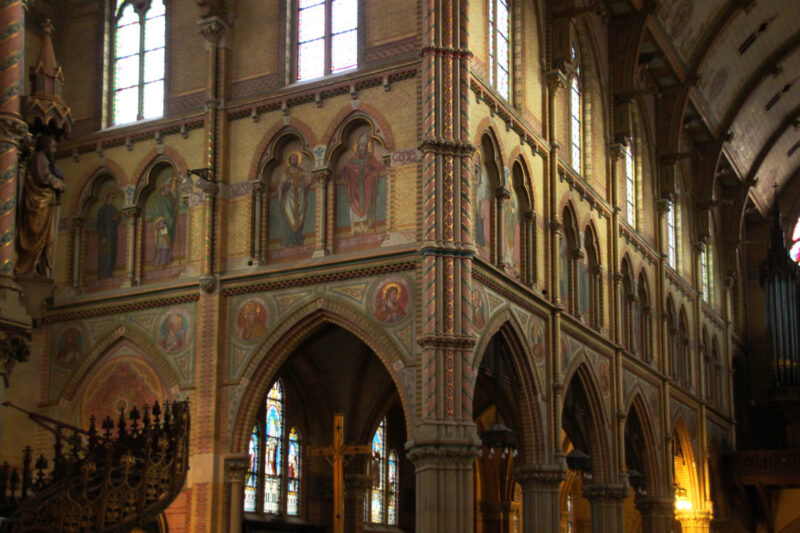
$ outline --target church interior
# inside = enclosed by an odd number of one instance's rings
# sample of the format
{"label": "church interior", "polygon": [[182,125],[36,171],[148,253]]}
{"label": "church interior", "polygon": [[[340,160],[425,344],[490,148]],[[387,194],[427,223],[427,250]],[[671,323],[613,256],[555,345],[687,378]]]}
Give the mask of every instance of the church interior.
{"label": "church interior", "polygon": [[792,0],[0,0],[0,423],[0,531],[72,532],[553,533],[800,533],[800,81],[800,3]]}

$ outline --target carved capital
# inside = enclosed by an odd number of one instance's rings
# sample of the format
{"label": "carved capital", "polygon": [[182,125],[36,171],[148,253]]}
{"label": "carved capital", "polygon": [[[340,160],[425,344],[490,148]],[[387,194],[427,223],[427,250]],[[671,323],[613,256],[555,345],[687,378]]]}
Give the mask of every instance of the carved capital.
{"label": "carved capital", "polygon": [[664,516],[669,516],[673,513],[674,507],[674,503],[673,499],[669,498],[641,497],[637,497],[635,502],[637,510],[638,510],[643,514],[656,514]]}
{"label": "carved capital", "polygon": [[671,198],[662,198],[657,200],[657,209],[660,215],[666,214],[670,210]]}
{"label": "carved capital", "polygon": [[212,275],[201,277],[199,281],[199,285],[202,291],[206,293],[212,293],[217,289],[218,285],[218,279]]}
{"label": "carved capital", "polygon": [[511,193],[509,189],[501,186],[497,188],[495,192],[497,197],[498,198],[502,200],[507,200],[511,197]]}
{"label": "carved capital", "polygon": [[555,93],[559,89],[567,87],[568,78],[567,74],[561,69],[555,69],[549,71],[545,73],[546,81],[549,90]]}
{"label": "carved capital", "polygon": [[132,206],[124,208],[121,212],[122,216],[128,219],[129,222],[133,222],[139,217],[141,212],[141,208],[137,206]]}
{"label": "carved capital", "polygon": [[626,146],[622,143],[613,143],[609,145],[609,153],[614,163],[621,159],[624,155],[626,150]]}
{"label": "carved capital", "polygon": [[471,157],[475,150],[475,146],[468,142],[452,141],[439,138],[425,138],[419,146],[420,151],[425,152],[431,152],[444,155],[449,155],[457,157]]}
{"label": "carved capital", "polygon": [[623,501],[627,496],[630,488],[624,484],[610,484],[608,485],[592,485],[584,486],[583,491],[583,496],[589,500],[610,500]]}
{"label": "carved capital", "polygon": [[265,183],[259,180],[254,180],[251,184],[251,189],[254,194],[261,194],[264,192],[265,188]]}
{"label": "carved capital", "polygon": [[198,181],[198,186],[202,191],[206,199],[216,197],[219,193],[220,189],[219,185],[215,182],[211,181]]}
{"label": "carved capital", "polygon": [[250,467],[249,455],[243,455],[241,456],[237,456],[227,457],[225,460],[225,470],[228,476],[229,481],[233,483],[244,483],[245,477]]}
{"label": "carved capital", "polygon": [[326,168],[320,168],[312,171],[312,177],[318,184],[322,186],[326,185],[331,175],[330,169]]}
{"label": "carved capital", "polygon": [[199,32],[208,43],[217,48],[223,42],[228,24],[218,17],[213,16],[211,17],[202,19],[198,22]]}
{"label": "carved capital", "polygon": [[429,445],[415,446],[410,449],[407,454],[408,458],[414,463],[417,470],[428,468],[447,467],[451,467],[455,466],[464,468],[473,466],[474,459],[481,456],[481,447],[473,445],[462,445],[446,444],[444,445]]}
{"label": "carved capital", "polygon": [[0,112],[0,141],[12,142],[16,144],[20,144],[20,141],[25,137],[28,132],[28,125],[18,115],[5,112]]}
{"label": "carved capital", "polygon": [[80,216],[76,216],[71,218],[71,224],[74,229],[80,229],[85,223],[85,219]]}
{"label": "carved capital", "polygon": [[563,225],[559,219],[555,218],[552,218],[550,222],[550,227],[551,231],[555,233],[559,231],[563,226]]}
{"label": "carved capital", "polygon": [[514,469],[514,477],[515,481],[519,482],[523,489],[539,485],[553,485],[555,489],[562,481],[566,479],[566,471],[559,465],[520,465]]}

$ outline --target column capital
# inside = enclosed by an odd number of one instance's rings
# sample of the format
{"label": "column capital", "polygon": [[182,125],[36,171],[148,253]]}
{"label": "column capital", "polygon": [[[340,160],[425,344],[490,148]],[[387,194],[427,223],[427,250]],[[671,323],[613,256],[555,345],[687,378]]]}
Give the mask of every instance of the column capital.
{"label": "column capital", "polygon": [[262,193],[265,189],[266,186],[264,182],[259,179],[260,180],[253,180],[251,183],[251,188],[252,192],[258,194]]}
{"label": "column capital", "polygon": [[511,192],[507,187],[503,186],[502,186],[497,188],[495,192],[496,192],[497,197],[502,200],[507,200],[511,197]]}
{"label": "column capital", "polygon": [[222,45],[226,31],[230,26],[227,22],[216,16],[205,18],[203,18],[198,21],[199,32],[208,43],[215,47]]}
{"label": "column capital", "polygon": [[323,185],[327,182],[330,177],[331,173],[330,169],[327,167],[323,167],[321,168],[317,168],[312,170],[311,172],[313,179],[317,181],[319,184]]}
{"label": "column capital", "polygon": [[567,86],[568,78],[567,74],[561,69],[553,69],[545,73],[546,81],[549,90],[555,92]]}
{"label": "column capital", "polygon": [[671,498],[645,497],[637,497],[635,503],[637,510],[643,513],[661,513],[672,514],[674,509],[674,500]]}
{"label": "column capital", "polygon": [[583,487],[583,496],[588,500],[623,500],[627,497],[629,490],[628,486],[623,484],[611,484],[603,485],[594,484]]}
{"label": "column capital", "polygon": [[519,482],[523,489],[527,486],[537,484],[552,484],[557,485],[566,479],[566,471],[559,465],[520,465],[514,469],[514,479]]}
{"label": "column capital", "polygon": [[224,461],[224,466],[230,482],[239,483],[243,483],[245,479],[246,474],[249,470],[250,466],[250,456],[245,454],[240,455],[234,455],[226,457]]}
{"label": "column capital", "polygon": [[130,220],[133,220],[139,216],[141,212],[141,208],[137,206],[131,206],[129,207],[123,208],[121,212],[122,216],[126,217]]}
{"label": "column capital", "polygon": [[658,213],[662,215],[667,213],[670,209],[671,199],[669,198],[661,198],[656,201]]}

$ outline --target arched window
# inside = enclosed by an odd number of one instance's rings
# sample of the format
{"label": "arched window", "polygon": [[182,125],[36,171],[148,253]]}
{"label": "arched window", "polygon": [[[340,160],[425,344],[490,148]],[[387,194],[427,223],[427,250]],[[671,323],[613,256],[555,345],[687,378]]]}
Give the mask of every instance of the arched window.
{"label": "arched window", "polygon": [[588,288],[588,305],[583,312],[588,313],[587,322],[593,329],[600,329],[602,322],[602,309],[603,305],[602,300],[602,269],[599,258],[599,253],[598,248],[594,234],[591,229],[587,227],[584,234],[584,239],[586,254],[586,267],[588,272],[586,276]]}
{"label": "arched window", "polygon": [[667,308],[666,321],[668,341],[669,356],[669,360],[671,367],[671,375],[674,381],[678,381],[682,371],[682,367],[680,357],[680,347],[678,333],[678,326],[677,317],[672,302],[669,300]]}
{"label": "arched window", "polygon": [[578,309],[578,293],[576,279],[577,275],[576,271],[579,260],[583,259],[584,253],[579,244],[579,235],[575,226],[575,220],[569,208],[565,207],[562,213],[563,225],[563,232],[560,245],[561,257],[560,294],[562,304],[567,312],[577,315]]}
{"label": "arched window", "polygon": [[624,151],[625,171],[626,195],[626,217],[627,221],[632,227],[636,227],[636,201],[637,197],[635,168],[635,164],[633,152],[633,141],[631,141]]}
{"label": "arched window", "polygon": [[502,97],[509,101],[510,43],[510,13],[508,0],[488,0],[490,74],[490,82],[497,90]]}
{"label": "arched window", "polygon": [[680,349],[680,354],[679,354],[681,366],[678,378],[687,388],[691,386],[692,380],[691,378],[692,372],[689,332],[686,317],[682,309],[680,319],[679,333]]}
{"label": "arched window", "polygon": [[365,516],[368,522],[373,523],[391,525],[397,525],[397,498],[398,476],[398,458],[395,450],[387,451],[386,424],[385,417],[378,426],[372,440],[372,448],[374,464],[377,468],[377,480],[370,492],[369,498],[366,502]]}
{"label": "arched window", "polygon": [[358,63],[358,0],[297,0],[297,54],[296,77],[298,81],[311,79],[348,70],[356,67]]}
{"label": "arched window", "polygon": [[570,85],[570,117],[571,161],[573,169],[582,175],[582,109],[581,86],[581,76],[580,59],[577,47],[573,42],[571,49],[571,55],[573,63],[574,71]]}
{"label": "arched window", "polygon": [[794,261],[800,264],[800,216],[798,219],[793,230],[792,237],[791,241],[790,256]]}
{"label": "arched window", "polygon": [[677,235],[676,231],[678,206],[676,201],[668,201],[667,222],[667,253],[669,266],[676,270],[677,267]]}
{"label": "arched window", "polygon": [[626,259],[622,267],[622,279],[620,287],[620,312],[621,310],[620,323],[621,337],[620,342],[629,349],[633,349],[633,330],[636,326],[633,322],[633,318],[632,307],[634,291],[632,272]]}
{"label": "arched window", "polygon": [[708,253],[708,245],[702,245],[699,255],[700,271],[700,278],[702,299],[707,302],[709,302],[709,276]]}
{"label": "arched window", "polygon": [[722,363],[720,359],[718,341],[716,335],[713,340],[711,351],[712,383],[712,390],[711,403],[719,407],[723,405],[724,397],[724,387],[722,379],[723,372]]}
{"label": "arched window", "polygon": [[112,24],[114,30],[112,42],[112,95],[110,125],[126,124],[145,119],[163,117],[164,95],[166,24],[166,12],[163,0],[116,0],[116,7]]}
{"label": "arched window", "polygon": [[300,510],[301,454],[301,441],[298,431],[295,427],[287,428],[285,421],[284,391],[280,381],[276,381],[268,394],[263,408],[251,433],[249,448],[250,466],[245,482],[244,511],[271,514],[285,514],[298,517]]}
{"label": "arched window", "polygon": [[574,515],[574,511],[572,498],[571,494],[567,494],[567,512],[566,533],[573,533]]}
{"label": "arched window", "polygon": [[639,333],[640,339],[638,345],[639,354],[646,363],[652,361],[652,309],[649,302],[649,297],[645,278],[643,273],[640,273],[638,285],[639,315]]}

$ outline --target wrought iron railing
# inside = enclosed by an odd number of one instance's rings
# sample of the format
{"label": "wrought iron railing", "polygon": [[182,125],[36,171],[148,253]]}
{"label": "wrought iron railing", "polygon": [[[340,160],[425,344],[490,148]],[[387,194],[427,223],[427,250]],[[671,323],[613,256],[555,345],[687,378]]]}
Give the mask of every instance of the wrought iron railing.
{"label": "wrought iron railing", "polygon": [[0,467],[0,516],[8,517],[11,532],[99,532],[126,531],[154,520],[177,496],[184,485],[188,468],[188,449],[190,424],[188,401],[165,403],[163,408],[156,402],[151,409],[145,406],[141,412],[134,406],[127,414],[122,411],[116,423],[108,416],[101,424],[101,431],[96,430],[94,417],[90,421],[90,429],[84,430],[20,408],[8,403],[3,404],[25,411],[31,419],[55,434],[55,443],[51,462],[42,455],[35,459],[30,447],[25,448],[21,469],[12,468],[6,461]]}

